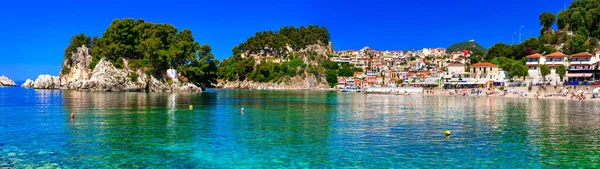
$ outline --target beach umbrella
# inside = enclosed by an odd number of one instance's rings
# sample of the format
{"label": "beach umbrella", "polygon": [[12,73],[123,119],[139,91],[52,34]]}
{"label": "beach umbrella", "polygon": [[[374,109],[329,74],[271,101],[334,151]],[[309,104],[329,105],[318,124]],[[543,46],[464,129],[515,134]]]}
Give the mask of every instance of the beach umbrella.
{"label": "beach umbrella", "polygon": [[600,89],[600,88],[595,88],[594,90],[593,88],[593,93],[599,93]]}

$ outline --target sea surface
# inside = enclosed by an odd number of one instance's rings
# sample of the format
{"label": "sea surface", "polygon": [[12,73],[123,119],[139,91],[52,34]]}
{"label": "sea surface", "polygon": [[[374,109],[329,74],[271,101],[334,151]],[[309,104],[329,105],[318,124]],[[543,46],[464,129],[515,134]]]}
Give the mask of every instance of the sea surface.
{"label": "sea surface", "polygon": [[[0,168],[256,168],[600,168],[600,103],[559,100],[446,96],[441,97],[427,96],[367,95],[363,93],[255,91],[232,91],[210,90],[204,93],[128,93],[39,90],[11,87],[0,89]],[[446,137],[444,133],[448,128],[452,136]],[[76,114],[74,121],[69,118],[71,113]],[[245,113],[239,112],[243,106]]]}

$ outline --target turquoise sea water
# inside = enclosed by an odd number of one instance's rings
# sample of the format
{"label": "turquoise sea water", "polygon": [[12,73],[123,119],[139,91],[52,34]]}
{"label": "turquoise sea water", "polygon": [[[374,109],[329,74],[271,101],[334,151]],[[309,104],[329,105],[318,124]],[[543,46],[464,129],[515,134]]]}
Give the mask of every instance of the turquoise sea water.
{"label": "turquoise sea water", "polygon": [[[211,91],[199,94],[86,92],[11,88],[0,88],[0,168],[34,168],[38,167],[59,168],[600,168],[600,103],[570,101],[474,97],[453,97],[368,95],[357,93],[315,92],[231,91]],[[443,135],[447,128],[453,133],[449,138]],[[73,122],[69,117],[72,111],[77,115]],[[239,110],[243,107],[247,110],[242,114]],[[193,111],[187,108],[193,104]]]}

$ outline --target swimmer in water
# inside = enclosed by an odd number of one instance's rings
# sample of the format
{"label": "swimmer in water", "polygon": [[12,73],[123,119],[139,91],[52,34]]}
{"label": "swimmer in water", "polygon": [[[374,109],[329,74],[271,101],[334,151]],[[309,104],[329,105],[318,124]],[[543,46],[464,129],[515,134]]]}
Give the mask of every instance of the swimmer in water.
{"label": "swimmer in water", "polygon": [[244,108],[242,106],[241,110],[241,113],[244,113]]}
{"label": "swimmer in water", "polygon": [[72,112],[70,116],[71,119],[74,119],[75,118],[75,114]]}

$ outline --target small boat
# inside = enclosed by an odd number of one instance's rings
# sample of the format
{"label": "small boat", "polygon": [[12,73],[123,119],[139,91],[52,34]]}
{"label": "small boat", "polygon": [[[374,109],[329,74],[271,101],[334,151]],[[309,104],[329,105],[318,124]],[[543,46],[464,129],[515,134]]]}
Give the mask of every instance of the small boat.
{"label": "small boat", "polygon": [[347,88],[345,88],[340,91],[342,92],[351,92],[351,90]]}

